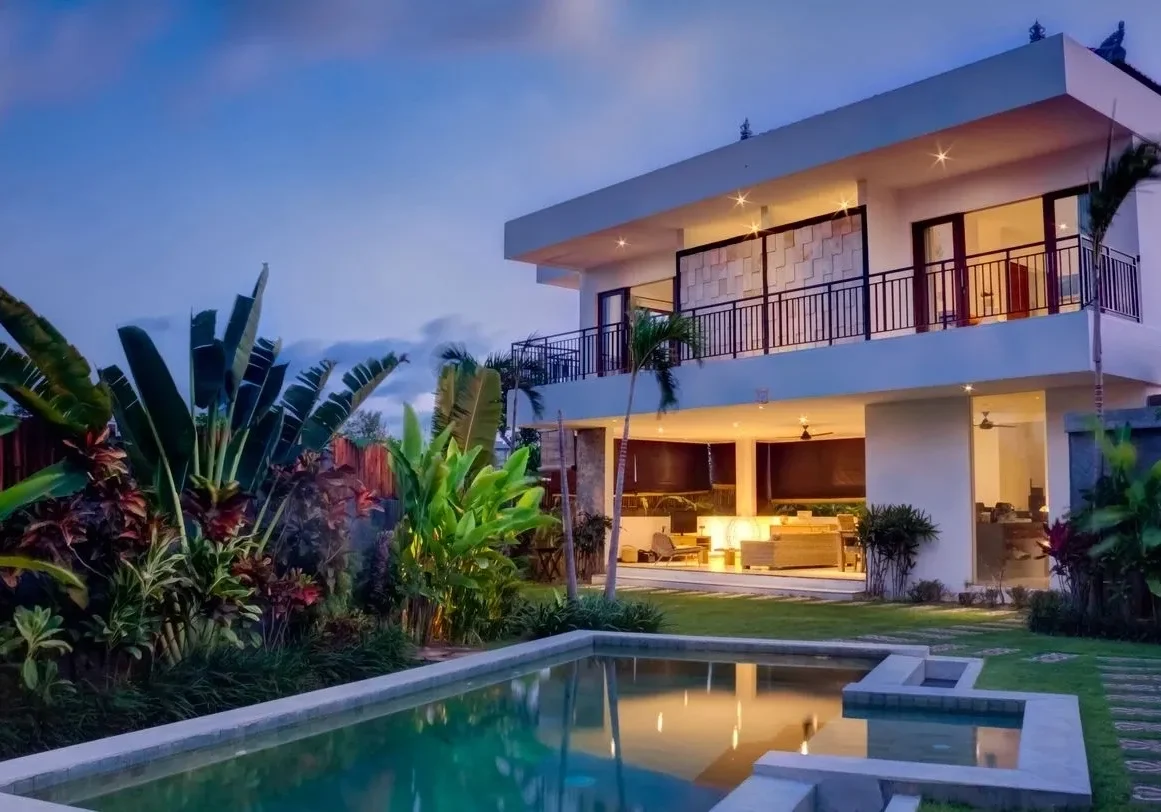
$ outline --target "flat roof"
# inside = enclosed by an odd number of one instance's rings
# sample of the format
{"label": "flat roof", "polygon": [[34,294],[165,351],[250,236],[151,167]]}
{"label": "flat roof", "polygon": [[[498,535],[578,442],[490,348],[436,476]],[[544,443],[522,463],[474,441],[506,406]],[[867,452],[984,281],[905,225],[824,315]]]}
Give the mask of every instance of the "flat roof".
{"label": "flat roof", "polygon": [[505,258],[552,265],[552,248],[594,234],[727,195],[775,179],[794,175],[895,145],[1065,97],[1075,101],[1074,111],[1111,116],[1115,108],[1117,124],[1139,135],[1161,134],[1161,98],[1145,84],[1064,35],[1056,35],[828,112],[780,127],[509,221],[505,225]]}

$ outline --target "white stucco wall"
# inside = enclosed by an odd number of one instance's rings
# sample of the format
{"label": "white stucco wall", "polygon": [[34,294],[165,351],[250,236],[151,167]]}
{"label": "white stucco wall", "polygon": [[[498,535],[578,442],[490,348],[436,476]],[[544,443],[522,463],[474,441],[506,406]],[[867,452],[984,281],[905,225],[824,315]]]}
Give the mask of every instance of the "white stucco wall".
{"label": "white stucco wall", "polygon": [[626,260],[622,262],[582,271],[580,275],[579,328],[595,327],[598,323],[598,294],[605,291],[673,278],[675,271],[675,250]]}
{"label": "white stucco wall", "polygon": [[940,529],[939,537],[922,548],[913,579],[940,579],[950,590],[959,591],[973,576],[973,538],[970,398],[960,397],[869,405],[865,409],[867,504],[909,504],[928,512]]}

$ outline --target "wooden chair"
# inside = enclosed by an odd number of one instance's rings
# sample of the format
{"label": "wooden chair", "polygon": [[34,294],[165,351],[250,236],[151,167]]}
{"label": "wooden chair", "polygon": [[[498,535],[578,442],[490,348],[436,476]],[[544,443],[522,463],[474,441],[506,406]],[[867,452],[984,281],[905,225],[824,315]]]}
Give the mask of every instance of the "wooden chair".
{"label": "wooden chair", "polygon": [[854,514],[837,514],[842,545],[841,570],[846,573],[848,562],[852,564],[855,572],[863,572],[863,550],[858,537],[856,520]]}
{"label": "wooden chair", "polygon": [[696,558],[700,555],[701,549],[698,545],[675,546],[672,540],[666,533],[654,533],[652,540],[652,550],[658,561],[670,562],[680,558],[692,557]]}

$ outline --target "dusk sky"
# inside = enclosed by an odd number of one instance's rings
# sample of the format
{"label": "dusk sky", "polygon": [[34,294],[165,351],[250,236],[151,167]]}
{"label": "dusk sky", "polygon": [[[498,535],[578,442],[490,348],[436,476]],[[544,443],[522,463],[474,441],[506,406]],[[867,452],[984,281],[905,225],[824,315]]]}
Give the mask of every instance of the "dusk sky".
{"label": "dusk sky", "polygon": [[148,327],[166,352],[183,364],[190,310],[216,307],[227,314],[234,294],[249,289],[263,262],[271,264],[262,334],[283,337],[290,359],[354,361],[393,349],[414,359],[375,402],[394,422],[404,399],[429,408],[434,345],[459,339],[482,353],[528,334],[576,329],[576,293],[534,284],[534,269],[502,260],[504,220],[730,142],[746,116],[757,133],[1023,44],[1033,20],[1094,46],[1126,20],[1128,60],[1161,80],[1161,11],[1156,0],[974,0],[964,3],[900,0],[67,0],[0,0],[0,283],[54,321],[98,365],[121,361],[114,327],[131,322]]}

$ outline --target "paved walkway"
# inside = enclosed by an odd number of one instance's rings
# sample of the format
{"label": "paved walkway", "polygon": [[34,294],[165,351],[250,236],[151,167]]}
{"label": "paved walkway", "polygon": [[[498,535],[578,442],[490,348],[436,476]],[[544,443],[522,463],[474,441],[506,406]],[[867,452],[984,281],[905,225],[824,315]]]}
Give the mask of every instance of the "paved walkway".
{"label": "paved walkway", "polygon": [[1096,657],[1097,664],[1112,720],[1124,758],[1124,765],[1133,780],[1132,799],[1137,802],[1161,804],[1161,658]]}

